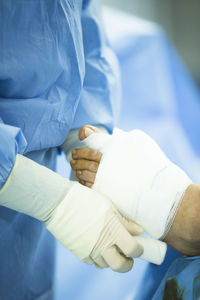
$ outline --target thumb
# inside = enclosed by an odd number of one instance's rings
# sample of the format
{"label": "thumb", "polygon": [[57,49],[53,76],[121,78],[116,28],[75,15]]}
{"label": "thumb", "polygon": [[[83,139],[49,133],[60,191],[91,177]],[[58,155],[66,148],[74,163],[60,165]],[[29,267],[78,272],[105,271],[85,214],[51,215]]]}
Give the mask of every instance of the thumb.
{"label": "thumb", "polygon": [[118,212],[118,216],[120,220],[120,221],[123,225],[128,231],[130,234],[134,236],[135,235],[139,235],[143,233],[144,231],[142,227],[138,224],[130,220],[129,220],[122,215]]}
{"label": "thumb", "polygon": [[82,140],[86,138],[90,135],[95,132],[97,132],[96,128],[92,126],[84,126],[80,128],[79,135],[80,140]]}

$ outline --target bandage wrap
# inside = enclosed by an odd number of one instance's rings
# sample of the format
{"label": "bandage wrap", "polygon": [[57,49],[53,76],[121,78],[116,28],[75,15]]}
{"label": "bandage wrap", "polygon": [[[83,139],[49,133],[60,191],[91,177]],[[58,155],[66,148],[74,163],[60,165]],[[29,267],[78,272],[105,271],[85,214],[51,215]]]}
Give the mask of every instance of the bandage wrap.
{"label": "bandage wrap", "polygon": [[88,148],[95,148],[101,151],[103,155],[96,177],[93,189],[101,192],[110,197],[122,213],[129,218],[142,225],[146,232],[156,239],[162,238],[168,231],[172,223],[184,192],[191,181],[185,173],[168,159],[156,143],[146,134],[139,130],[134,130],[130,132],[125,132],[116,128],[112,136],[101,133],[97,134],[93,134],[83,141]]}

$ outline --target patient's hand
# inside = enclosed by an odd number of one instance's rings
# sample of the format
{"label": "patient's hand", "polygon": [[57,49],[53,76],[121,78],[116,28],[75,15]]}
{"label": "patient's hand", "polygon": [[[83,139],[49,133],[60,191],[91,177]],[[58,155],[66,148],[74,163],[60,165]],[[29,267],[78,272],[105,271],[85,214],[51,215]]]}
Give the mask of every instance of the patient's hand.
{"label": "patient's hand", "polygon": [[[179,205],[174,219],[171,227],[164,239],[164,241],[177,250],[182,253],[189,256],[200,255],[200,220],[199,216],[200,206],[200,184],[190,184],[186,190],[182,200]],[[77,176],[82,184],[91,187],[95,181],[95,178],[101,158],[101,153],[93,149],[83,148],[81,149],[76,149],[73,154],[74,164],[72,160],[72,168],[77,171]],[[80,129],[80,139],[87,137],[94,132],[100,132],[100,130],[94,127],[90,126],[85,126]]]}
{"label": "patient's hand", "polygon": [[[72,156],[73,160],[71,162],[72,170],[76,171],[76,175],[80,183],[88,187],[92,187],[93,183],[98,183],[98,177],[95,181],[96,176],[102,156],[102,155],[96,148],[100,149],[101,141],[99,141],[99,144],[94,144],[90,147],[86,140],[86,145],[91,148],[84,148],[74,149],[72,152]],[[141,258],[156,264],[160,264],[164,258],[165,253],[166,249],[166,245],[159,241],[153,239],[142,237],[137,237],[139,243],[143,245],[144,249],[143,257],[142,255]],[[91,134],[96,133],[98,134],[94,134],[94,137],[97,136],[101,139],[102,138],[102,134],[100,134],[103,130],[102,131],[95,127],[88,125],[81,128],[79,132],[79,137],[81,141]],[[126,206],[127,199],[124,199],[124,194],[120,199],[121,202],[125,202],[125,206],[128,212],[131,205]],[[104,145],[106,136],[110,140],[110,135],[103,133],[103,140],[102,146]],[[113,200],[115,200],[115,197],[109,197]],[[118,207],[116,202],[112,202]],[[100,189],[101,192],[107,192],[105,191]],[[93,188],[98,188],[96,187],[94,185]],[[110,196],[109,192],[107,196]],[[133,217],[131,220],[134,221]]]}
{"label": "patient's hand", "polygon": [[[72,155],[73,159],[71,162],[71,166],[74,171],[76,171],[76,175],[79,180],[80,183],[88,187],[91,187],[94,183],[99,164],[101,159],[102,155],[98,150],[85,148],[81,148],[79,149],[75,149],[72,151]],[[90,135],[91,133],[96,132],[101,132],[98,128],[91,126],[84,126],[80,129],[79,136],[81,140],[82,140]]]}

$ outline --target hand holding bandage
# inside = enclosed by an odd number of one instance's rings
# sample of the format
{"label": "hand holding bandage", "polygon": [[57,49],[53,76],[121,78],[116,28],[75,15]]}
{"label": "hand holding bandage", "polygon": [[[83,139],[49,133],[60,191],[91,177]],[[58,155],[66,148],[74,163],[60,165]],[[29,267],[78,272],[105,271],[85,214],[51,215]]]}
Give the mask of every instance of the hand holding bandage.
{"label": "hand holding bandage", "polygon": [[[103,155],[96,175],[95,182],[92,188],[103,193],[111,198],[121,212],[126,216],[144,227],[145,231],[150,234],[153,238],[158,239],[162,238],[168,231],[172,223],[184,192],[191,182],[183,171],[171,162],[167,158],[155,142],[143,132],[139,130],[134,130],[130,133],[119,130],[115,130],[113,135],[101,133],[96,133],[91,135],[82,142],[83,147],[98,149]],[[140,257],[156,263],[161,263],[165,255],[166,248],[163,243],[158,241],[137,237],[144,246],[144,255]],[[83,179],[78,173],[79,178]]]}

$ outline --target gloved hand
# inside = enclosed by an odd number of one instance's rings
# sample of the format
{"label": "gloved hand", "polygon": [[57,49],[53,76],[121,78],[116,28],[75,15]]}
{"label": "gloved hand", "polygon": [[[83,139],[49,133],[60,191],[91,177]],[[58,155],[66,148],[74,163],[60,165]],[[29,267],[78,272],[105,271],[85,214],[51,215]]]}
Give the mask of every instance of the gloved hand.
{"label": "gloved hand", "polygon": [[46,227],[62,244],[76,255],[80,259],[90,264],[95,263],[102,267],[110,266],[114,271],[125,272],[131,269],[132,265],[132,257],[136,257],[142,254],[143,250],[132,235],[141,233],[141,229],[121,216],[106,197],[77,183],[70,182],[59,175],[23,156],[17,154],[15,164],[4,186],[0,191],[0,205],[13,209],[31,216],[44,222]]}

